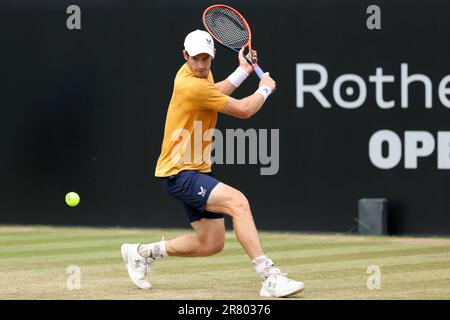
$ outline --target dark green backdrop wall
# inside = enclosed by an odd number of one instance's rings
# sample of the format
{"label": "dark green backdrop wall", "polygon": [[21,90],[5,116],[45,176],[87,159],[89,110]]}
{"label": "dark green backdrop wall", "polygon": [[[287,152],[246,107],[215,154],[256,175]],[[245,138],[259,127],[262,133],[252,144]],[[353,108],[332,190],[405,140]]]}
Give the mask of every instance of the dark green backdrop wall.
{"label": "dark green backdrop wall", "polygon": [[[280,168],[277,175],[261,177],[259,165],[215,165],[215,172],[223,181],[242,190],[249,198],[257,224],[261,229],[344,232],[355,226],[358,199],[366,197],[383,197],[389,200],[389,231],[393,234],[450,234],[449,170],[437,168],[437,133],[450,131],[450,109],[441,104],[438,95],[439,81],[450,72],[449,50],[450,3],[443,1],[380,1],[382,30],[368,30],[366,25],[368,1],[355,0],[255,1],[223,1],[238,8],[248,19],[254,34],[254,47],[259,51],[260,63],[278,81],[278,88],[259,113],[249,120],[241,120],[221,115],[218,124],[219,129],[235,128],[280,129]],[[201,27],[201,12],[213,2],[205,1],[34,0],[14,1],[2,0],[0,7],[0,223],[162,227],[188,227],[181,205],[165,194],[153,172],[160,149],[167,105],[170,99],[174,75],[183,62],[181,51],[185,34]],[[403,158],[393,169],[379,169],[369,159],[368,145],[371,135],[382,129],[394,131],[403,140],[405,130],[428,131],[436,141],[436,148],[429,156],[419,158],[417,169],[405,169]],[[304,108],[297,107],[296,64],[313,63],[322,65],[328,71],[328,84],[322,91],[333,106],[325,109],[313,95],[306,93]],[[359,108],[343,109],[333,100],[333,82],[338,76],[349,73],[360,75],[367,85],[367,98]],[[409,108],[400,107],[400,63],[408,63],[409,73],[426,74],[433,83],[433,108],[425,108],[424,88],[421,84],[410,84]],[[395,77],[395,83],[385,85],[385,100],[396,100],[395,108],[382,109],[376,105],[375,85],[368,80],[378,67]],[[212,68],[216,79],[223,79],[237,67],[236,56],[217,45],[218,54]],[[66,8],[72,4],[81,6],[82,30],[68,30]],[[257,88],[258,79],[253,75],[234,96],[245,97]],[[68,208],[63,196],[72,189],[81,195],[81,204],[75,208]],[[317,73],[309,72],[307,81],[312,84],[318,81]]]}

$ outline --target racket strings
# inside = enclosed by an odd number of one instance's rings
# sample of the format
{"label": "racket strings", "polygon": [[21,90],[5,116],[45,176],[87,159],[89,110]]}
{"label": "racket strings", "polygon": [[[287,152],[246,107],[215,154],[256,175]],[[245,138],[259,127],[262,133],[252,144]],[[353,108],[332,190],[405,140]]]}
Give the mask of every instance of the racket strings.
{"label": "racket strings", "polygon": [[240,17],[232,11],[223,7],[210,9],[205,15],[205,23],[210,32],[223,44],[230,47],[238,50],[247,44],[249,40],[249,33],[245,25]]}

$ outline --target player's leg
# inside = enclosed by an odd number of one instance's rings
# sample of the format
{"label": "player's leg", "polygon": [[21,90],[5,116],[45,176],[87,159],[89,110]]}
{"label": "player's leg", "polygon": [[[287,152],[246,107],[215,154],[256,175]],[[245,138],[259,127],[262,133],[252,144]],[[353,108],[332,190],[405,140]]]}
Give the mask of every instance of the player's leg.
{"label": "player's leg", "polygon": [[222,212],[232,217],[233,228],[237,238],[251,259],[253,260],[264,255],[253,217],[251,212],[249,203],[246,197],[239,190],[220,182],[212,191],[210,195],[205,209],[212,212]]}
{"label": "player's leg", "polygon": [[[168,256],[183,256],[188,257],[213,255],[221,251],[224,247],[225,233],[225,225],[223,217],[217,218],[211,218],[212,213],[203,213],[210,218],[201,218],[192,222],[191,225],[196,232],[193,234],[186,234],[167,241],[164,240],[157,242],[145,244],[123,244],[121,248],[122,256],[126,264],[129,276],[134,284],[142,289],[147,289],[151,288],[151,284],[145,279],[146,274],[155,259],[159,259]],[[198,210],[192,211],[198,213]]]}
{"label": "player's leg", "polygon": [[[193,222],[191,224],[196,233],[181,235],[173,239],[165,241],[165,251],[168,256],[193,257],[198,256],[209,256],[221,252],[224,246],[225,234],[225,224],[223,218],[217,219],[211,219],[203,218]],[[139,247],[139,253],[145,257],[149,257],[153,255],[155,243],[143,244]]]}
{"label": "player's leg", "polygon": [[255,270],[260,276],[262,280],[262,287],[260,291],[260,296],[273,297],[285,297],[300,292],[304,290],[304,283],[292,280],[286,277],[287,274],[281,272],[279,268],[275,267],[271,259],[266,256],[263,251],[248,201],[244,195],[239,190],[220,182],[212,191],[207,202],[206,209],[212,212],[222,212],[227,214],[232,217],[234,231],[239,241],[251,259]]}
{"label": "player's leg", "polygon": [[174,239],[166,241],[164,239],[158,242],[143,244],[124,244],[121,248],[122,256],[125,262],[131,280],[139,287],[146,290],[152,286],[145,278],[148,270],[154,260],[168,256],[204,256],[213,254],[222,250],[225,236],[224,216],[220,213],[214,213],[204,210],[206,203],[211,191],[219,182],[210,174],[205,174],[194,171],[182,171],[176,175],[162,179],[163,186],[169,194],[183,203],[186,215],[195,231],[194,234],[182,235]]}

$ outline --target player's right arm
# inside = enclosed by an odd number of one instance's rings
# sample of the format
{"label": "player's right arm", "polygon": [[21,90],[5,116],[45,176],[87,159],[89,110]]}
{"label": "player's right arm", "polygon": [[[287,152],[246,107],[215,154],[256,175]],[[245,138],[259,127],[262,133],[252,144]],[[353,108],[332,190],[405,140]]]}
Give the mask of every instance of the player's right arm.
{"label": "player's right arm", "polygon": [[[258,91],[254,92],[256,93],[242,99],[235,99],[229,96],[229,101],[222,110],[221,113],[227,114],[234,117],[242,119],[247,119],[257,113],[261,108],[265,101],[264,95]],[[276,82],[266,73],[259,83],[259,88],[262,88],[264,86],[270,88],[271,92],[275,91],[276,86]]]}

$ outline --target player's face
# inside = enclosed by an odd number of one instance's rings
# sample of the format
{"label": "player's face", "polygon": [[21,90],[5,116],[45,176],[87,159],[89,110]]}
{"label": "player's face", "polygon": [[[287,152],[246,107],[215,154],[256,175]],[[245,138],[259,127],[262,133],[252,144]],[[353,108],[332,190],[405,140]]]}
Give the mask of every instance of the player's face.
{"label": "player's face", "polygon": [[202,78],[206,78],[208,75],[210,70],[212,58],[209,54],[204,53],[194,56],[189,56],[185,51],[184,55],[191,70],[194,74],[197,77]]}

